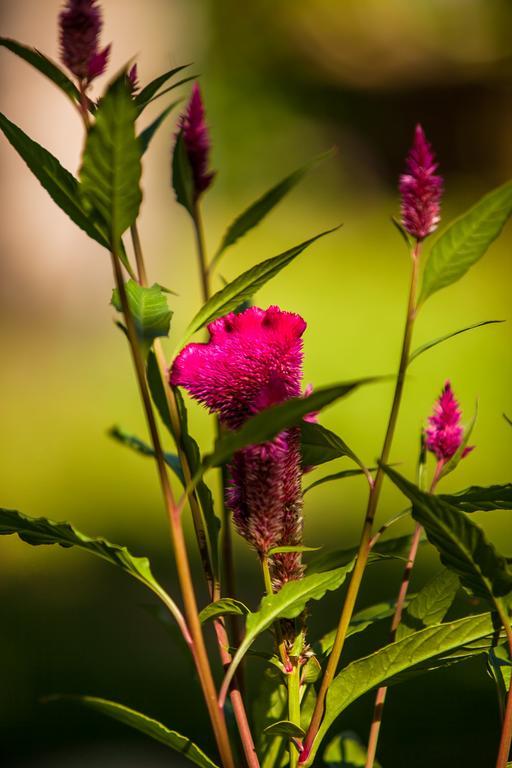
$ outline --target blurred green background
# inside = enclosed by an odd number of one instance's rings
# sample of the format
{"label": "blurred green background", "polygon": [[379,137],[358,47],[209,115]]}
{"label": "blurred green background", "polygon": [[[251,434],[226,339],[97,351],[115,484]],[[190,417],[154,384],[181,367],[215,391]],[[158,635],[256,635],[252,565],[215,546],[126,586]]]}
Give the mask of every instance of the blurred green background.
{"label": "blurred green background", "polygon": [[[343,229],[312,247],[260,292],[257,302],[300,312],[306,320],[304,381],[317,386],[364,375],[395,372],[408,281],[408,255],[389,218],[398,211],[397,182],[416,122],[421,121],[437,152],[446,183],[443,222],[459,214],[486,191],[510,178],[512,169],[512,7],[508,0],[358,0],[237,3],[233,0],[104,0],[104,43],[114,42],[110,74],[136,54],[142,83],[172,66],[190,61],[201,78],[213,143],[212,164],[219,174],[204,203],[208,247],[212,254],[230,220],[268,187],[316,154],[336,145],[337,155],[316,168],[261,226],[225,254],[219,273],[226,279],[328,227],[343,223]],[[87,534],[102,534],[152,559],[157,576],[177,595],[165,520],[153,465],[110,441],[105,432],[114,423],[145,438],[145,428],[125,343],[112,322],[110,264],[105,252],[80,232],[52,203],[4,139],[0,144],[1,180],[0,340],[2,366],[0,408],[0,503],[31,515],[70,520]],[[53,767],[181,765],[171,753],[115,724],[65,705],[40,705],[39,697],[54,692],[81,692],[114,698],[154,716],[212,748],[197,685],[181,647],[144,608],[152,599],[114,570],[71,550],[27,547],[12,536],[0,539],[0,758],[6,766]],[[445,379],[450,377],[468,420],[478,399],[479,415],[472,442],[478,447],[443,485],[446,490],[510,480],[512,432],[501,416],[512,412],[511,227],[460,283],[435,295],[422,312],[415,333],[415,346],[451,330],[490,318],[509,321],[457,337],[420,358],[411,368],[393,452],[405,472],[414,472],[419,432]],[[483,658],[403,685],[389,694],[381,740],[382,766],[492,766],[498,739],[498,709]],[[175,204],[168,180],[174,115],[157,136],[145,160],[144,199],[140,228],[151,277],[176,291],[171,347],[200,303],[193,239],[187,213]],[[0,109],[74,171],[78,168],[82,137],[79,118],[55,87],[9,53],[0,51]],[[357,541],[366,495],[364,481],[358,478],[318,488],[305,498],[306,542],[311,545],[350,546]],[[339,433],[369,464],[379,452],[393,385],[388,382],[363,389],[323,414],[321,422]],[[57,58],[57,0],[2,0],[2,32]],[[403,565],[386,563],[370,568],[360,606],[395,593]],[[236,555],[241,597],[254,605],[263,591],[252,553],[236,538]],[[512,534],[506,513],[476,516],[504,554],[512,555]],[[347,710],[339,724],[366,739],[372,703],[371,695]],[[340,595],[313,609],[311,638],[335,625]],[[345,658],[362,655],[386,639],[386,626],[355,638]],[[197,407],[190,406],[192,431],[206,449],[212,442],[211,422]],[[378,516],[378,524],[404,505],[398,494],[386,486]],[[435,555],[425,550],[420,556],[412,587],[440,566]],[[253,692],[262,671],[256,662],[248,671]],[[317,477],[345,466],[341,461],[315,471]],[[200,600],[207,599],[198,573]]]}

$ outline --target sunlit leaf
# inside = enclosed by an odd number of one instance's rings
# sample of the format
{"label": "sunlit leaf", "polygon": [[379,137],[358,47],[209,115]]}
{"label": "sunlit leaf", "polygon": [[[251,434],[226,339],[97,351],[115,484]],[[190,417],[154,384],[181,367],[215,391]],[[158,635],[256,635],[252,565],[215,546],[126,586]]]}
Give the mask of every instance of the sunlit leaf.
{"label": "sunlit leaf", "polygon": [[418,593],[409,603],[407,608],[402,615],[401,622],[397,628],[395,638],[399,640],[425,627],[441,623],[454,600],[460,585],[457,575],[448,569],[443,569],[440,573],[436,574]]}
{"label": "sunlit leaf", "polygon": [[202,623],[221,616],[230,615],[238,615],[243,616],[249,613],[249,610],[245,604],[232,598],[223,598],[211,603],[201,610],[199,617]]}
{"label": "sunlit leaf", "polygon": [[[130,312],[133,318],[139,341],[146,355],[156,337],[168,337],[172,313],[169,309],[165,293],[160,285],[154,284],[150,287],[143,286],[131,278],[125,285]],[[122,305],[117,287],[113,292],[111,303],[118,312],[122,312]]]}
{"label": "sunlit leaf", "polygon": [[273,723],[266,727],[265,731],[267,735],[280,735],[289,738],[301,738],[305,736],[305,731],[299,726],[287,720],[283,720]]}
{"label": "sunlit leaf", "polygon": [[[362,469],[354,469],[350,470],[346,470],[325,476],[315,481],[302,490],[304,495],[314,488],[327,483],[342,479],[365,474]],[[375,467],[370,467],[368,471],[371,472],[375,470]]]}
{"label": "sunlit leaf", "polygon": [[[362,742],[356,734],[348,731],[345,731],[335,737],[330,741],[325,750],[323,756],[323,760],[328,768],[364,768],[366,764],[367,756],[366,750]],[[380,764],[374,760],[373,764],[374,768],[380,768]]]}
{"label": "sunlit leaf", "polygon": [[444,335],[426,343],[417,348],[411,353],[408,362],[409,366],[413,361],[415,359],[428,350],[449,339],[466,332],[480,327],[492,324],[497,324],[505,322],[504,320],[489,320],[476,323]]}

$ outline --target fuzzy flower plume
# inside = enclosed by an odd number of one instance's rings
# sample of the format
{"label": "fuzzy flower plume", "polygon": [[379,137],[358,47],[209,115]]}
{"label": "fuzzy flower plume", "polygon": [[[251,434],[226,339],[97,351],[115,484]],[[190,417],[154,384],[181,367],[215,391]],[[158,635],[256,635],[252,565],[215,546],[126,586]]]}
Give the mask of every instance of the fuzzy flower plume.
{"label": "fuzzy flower plume", "polygon": [[[429,418],[429,426],[425,431],[427,449],[433,453],[440,462],[446,462],[457,452],[463,440],[464,432],[461,422],[461,411],[453,393],[450,382],[446,381],[441,394],[435,405],[433,413]],[[474,447],[466,447],[461,455],[463,459]]]}
{"label": "fuzzy flower plume", "polygon": [[402,224],[405,230],[419,241],[423,240],[436,229],[440,219],[440,203],[442,192],[443,181],[441,176],[435,174],[438,165],[431,147],[425,136],[422,127],[418,124],[415,130],[414,140],[406,161],[407,172],[400,177],[399,189],[401,196],[401,214]]}
{"label": "fuzzy flower plume", "polygon": [[209,153],[211,145],[205,117],[205,110],[199,85],[194,83],[191,96],[185,111],[181,118],[179,123],[185,147],[192,171],[194,182],[194,191],[196,200],[211,184],[215,173],[208,170]]}
{"label": "fuzzy flower plume", "polygon": [[102,26],[101,11],[97,4],[96,0],[67,0],[66,6],[61,12],[59,17],[60,33],[61,59],[67,68],[83,83],[88,84],[106,70],[111,45],[99,51],[99,37]]}
{"label": "fuzzy flower plume", "polygon": [[[171,370],[170,383],[185,387],[192,396],[220,418],[221,423],[228,429],[238,429],[251,416],[270,406],[301,395],[302,335],[307,325],[299,315],[282,311],[276,306],[264,310],[253,306],[239,314],[231,313],[209,324],[210,339],[207,344],[190,343],[176,359]],[[248,447],[236,453],[229,468],[231,481],[226,500],[238,532],[262,555],[277,546],[301,544],[303,527],[302,512],[300,429],[291,428],[282,432],[272,441]],[[283,553],[272,557],[271,567],[274,584],[277,590],[287,581],[302,577],[301,553]]]}

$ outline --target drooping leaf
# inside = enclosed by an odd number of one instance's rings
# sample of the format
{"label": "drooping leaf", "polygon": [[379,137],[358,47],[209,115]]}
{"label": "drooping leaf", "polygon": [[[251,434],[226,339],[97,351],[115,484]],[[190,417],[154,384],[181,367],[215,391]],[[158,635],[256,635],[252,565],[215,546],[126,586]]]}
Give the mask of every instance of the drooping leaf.
{"label": "drooping leaf", "polygon": [[[121,444],[144,456],[154,457],[155,453],[152,447],[137,437],[126,432],[117,426],[113,426],[108,432],[109,436]],[[176,475],[184,486],[184,479],[178,455],[164,452],[164,458],[166,463]]]}
{"label": "drooping leaf", "polygon": [[188,156],[183,135],[183,130],[180,130],[176,138],[173,152],[172,165],[172,184],[176,197],[176,201],[185,207],[192,217],[194,215],[195,197],[195,186],[192,168]]}
{"label": "drooping leaf", "polygon": [[140,91],[135,97],[134,102],[138,109],[140,114],[145,107],[163,85],[177,73],[190,66],[190,64],[179,66],[164,73],[151,81],[145,86]]}
{"label": "drooping leaf", "polygon": [[265,728],[266,735],[279,735],[284,736],[289,739],[292,738],[303,738],[305,735],[305,731],[299,726],[287,720],[282,720],[271,724]]}
{"label": "drooping leaf", "polygon": [[495,643],[496,635],[492,616],[488,613],[467,617],[421,630],[401,640],[387,645],[370,655],[351,663],[336,676],[328,691],[324,718],[311,752],[311,763],[323,738],[337,717],[353,702],[369,691],[383,685],[391,685],[411,676],[450,664],[459,662],[485,651]]}
{"label": "drooping leaf", "polygon": [[[349,731],[345,731],[335,737],[330,741],[325,750],[323,756],[323,760],[328,768],[365,768],[367,757],[367,752],[360,738],[354,733]],[[380,764],[376,760],[373,764],[376,768],[380,768]]]}
{"label": "drooping leaf", "polygon": [[437,496],[425,493],[389,467],[383,467],[386,473],[397,487],[407,496],[413,505],[412,515],[425,529],[428,539],[438,550],[443,564],[459,576],[462,585],[476,595],[488,601],[492,608],[502,616],[508,615],[501,599],[512,591],[512,574],[509,569],[505,558],[498,554],[495,549],[487,540],[481,528],[471,521],[468,516]]}
{"label": "drooping leaf", "polygon": [[159,127],[160,127],[167,117],[172,111],[182,100],[180,99],[173,102],[156,117],[138,136],[141,155],[143,155],[147,150],[151,141]]}
{"label": "drooping leaf", "polygon": [[247,614],[245,636],[240,645],[225,676],[222,688],[221,695],[227,691],[230,682],[241,660],[256,638],[273,624],[277,619],[286,618],[291,619],[299,616],[310,600],[320,600],[326,592],[338,589],[343,583],[346,577],[353,567],[354,560],[347,565],[333,571],[310,575],[306,575],[303,579],[286,583],[279,592],[264,597],[257,612]]}
{"label": "drooping leaf", "polygon": [[104,223],[113,249],[118,249],[121,236],[136,220],[142,198],[140,186],[141,166],[139,142],[135,134],[135,123],[137,111],[127,85],[125,71],[109,86],[96,111],[94,124],[88,133],[80,171],[81,189],[84,206]]}
{"label": "drooping leaf", "polygon": [[458,575],[447,569],[443,569],[428,582],[410,602],[402,616],[401,622],[397,628],[395,638],[399,640],[425,627],[441,623],[452,603],[460,586]]}
{"label": "drooping leaf", "polygon": [[194,333],[205,325],[235,309],[245,300],[250,298],[267,282],[277,274],[309,246],[319,239],[339,229],[338,227],[325,231],[285,252],[260,263],[240,275],[211,297],[195,316],[189,325],[180,346],[183,346]]}
{"label": "drooping leaf", "polygon": [[[147,354],[155,338],[168,336],[169,332],[172,313],[169,309],[164,291],[161,286],[155,283],[150,287],[143,286],[131,278],[125,285],[129,308],[134,321],[139,341],[146,355]],[[111,303],[118,312],[122,312],[122,305],[117,287],[113,292]]]}
{"label": "drooping leaf", "polygon": [[327,157],[332,156],[332,151],[328,151],[298,169],[283,179],[259,198],[234,220],[227,230],[211,264],[217,263],[220,257],[226,249],[234,244],[249,231],[259,224],[266,215],[282,200],[284,196],[296,186],[311,168]]}
{"label": "drooping leaf", "polygon": [[451,505],[467,513],[482,511],[490,511],[504,509],[512,509],[512,483],[508,483],[503,485],[494,485],[486,487],[472,486],[459,492],[452,494],[438,494],[439,498]]}
{"label": "drooping leaf", "polygon": [[420,305],[435,292],[456,282],[482,257],[493,241],[497,238],[512,212],[512,182],[508,182],[486,195],[466,213],[453,222],[439,237],[434,244],[425,266],[419,300]]}
{"label": "drooping leaf", "polygon": [[25,46],[18,42],[8,38],[0,37],[0,46],[6,48],[31,65],[55,84],[74,102],[80,101],[80,95],[78,90],[74,84],[60,67],[36,49]]}
{"label": "drooping leaf", "polygon": [[302,461],[304,466],[316,466],[333,460],[345,456],[351,459],[363,469],[364,467],[361,461],[349,447],[340,437],[330,430],[317,423],[308,422],[304,421],[301,425],[301,439]]}
{"label": "drooping leaf", "polygon": [[[329,482],[365,474],[362,469],[354,469],[350,470],[346,470],[325,476],[315,481],[302,490],[304,495],[314,488]],[[375,467],[371,467],[367,470],[371,472],[375,470]]]}
{"label": "drooping leaf", "polygon": [[243,616],[249,613],[249,610],[245,604],[238,600],[231,598],[223,598],[211,603],[201,610],[199,617],[202,623],[221,616],[230,615],[238,615]]}
{"label": "drooping leaf", "polygon": [[489,320],[485,321],[482,321],[444,335],[426,343],[417,348],[411,353],[408,362],[409,366],[413,361],[415,359],[428,350],[449,339],[466,332],[480,327],[492,324],[497,324],[505,322],[504,320]]}
{"label": "drooping leaf", "polygon": [[317,389],[312,394],[305,397],[297,397],[270,407],[258,413],[252,417],[237,431],[228,432],[216,441],[213,453],[204,457],[204,468],[221,465],[229,460],[235,452],[249,445],[262,443],[270,440],[286,428],[302,424],[304,416],[314,411],[318,411],[346,396],[360,386],[375,382],[377,378],[365,378]]}
{"label": "drooping leaf", "polygon": [[302,545],[286,545],[282,546],[277,546],[270,549],[267,554],[270,557],[277,554],[292,553],[301,553],[320,550],[322,547],[313,547]]}
{"label": "drooping leaf", "polygon": [[143,733],[179,753],[185,758],[201,768],[218,768],[202,750],[188,738],[168,728],[156,720],[116,702],[111,701],[96,697],[86,696],[54,696],[51,700],[72,701],[101,713]]}

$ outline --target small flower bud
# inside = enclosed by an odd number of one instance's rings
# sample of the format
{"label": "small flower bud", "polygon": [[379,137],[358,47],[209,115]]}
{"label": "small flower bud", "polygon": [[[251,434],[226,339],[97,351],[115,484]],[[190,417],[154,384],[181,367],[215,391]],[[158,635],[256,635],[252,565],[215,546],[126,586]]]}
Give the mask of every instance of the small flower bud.
{"label": "small flower bud", "polygon": [[199,87],[196,82],[193,87],[191,96],[186,109],[180,120],[179,124],[192,173],[194,182],[194,192],[196,200],[212,183],[215,173],[208,170],[210,143],[209,133],[205,118],[205,111]]}
{"label": "small flower bud", "polygon": [[[435,405],[433,413],[429,418],[429,427],[425,430],[426,444],[427,449],[434,454],[439,462],[445,462],[452,458],[460,447],[464,436],[464,431],[461,425],[461,411],[453,393],[450,382],[446,381],[442,392]],[[474,447],[465,447],[462,458],[466,456]]]}

